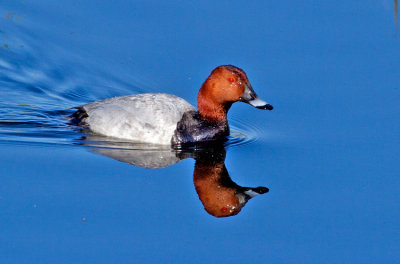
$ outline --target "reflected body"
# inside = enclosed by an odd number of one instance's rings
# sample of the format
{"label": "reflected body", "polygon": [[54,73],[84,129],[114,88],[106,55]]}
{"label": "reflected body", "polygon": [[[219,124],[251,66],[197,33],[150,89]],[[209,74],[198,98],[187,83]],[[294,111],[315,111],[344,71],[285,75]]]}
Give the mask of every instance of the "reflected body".
{"label": "reflected body", "polygon": [[224,146],[222,143],[202,144],[198,144],[189,148],[181,149],[174,149],[170,148],[150,150],[151,146],[141,149],[101,148],[94,148],[92,151],[119,161],[140,167],[149,168],[162,168],[176,163],[187,158],[195,158],[195,165],[193,175],[193,181],[195,188],[200,200],[203,204],[205,210],[211,215],[217,217],[225,217],[237,215],[248,201],[257,195],[266,193],[270,190],[265,187],[242,187],[235,183],[230,177],[225,165],[226,150]]}
{"label": "reflected body", "polygon": [[234,66],[224,65],[214,69],[199,90],[197,101],[198,111],[182,98],[168,94],[149,93],[111,98],[86,104],[78,107],[78,111],[72,115],[72,121],[88,127],[92,131],[99,134],[112,137],[150,143],[166,145],[177,145],[196,142],[223,140],[229,135],[229,127],[227,119],[227,113],[233,103],[239,101],[247,103],[259,109],[272,110],[272,106],[260,99],[254,91],[244,71]]}

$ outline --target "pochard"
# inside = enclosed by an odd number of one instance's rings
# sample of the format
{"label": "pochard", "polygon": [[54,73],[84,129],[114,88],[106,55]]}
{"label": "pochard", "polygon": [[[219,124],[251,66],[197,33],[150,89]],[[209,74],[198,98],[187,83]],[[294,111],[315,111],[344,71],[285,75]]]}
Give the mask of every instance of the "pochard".
{"label": "pochard", "polygon": [[272,110],[273,106],[260,99],[254,91],[244,71],[237,67],[230,65],[223,65],[214,69],[199,90],[197,100],[198,110],[182,98],[170,94],[160,93],[145,93],[111,98],[90,103],[79,106],[77,111],[72,115],[73,120],[87,127],[93,132],[101,135],[140,142],[167,145],[174,145],[226,139],[229,134],[229,127],[226,114],[234,102],[245,102],[259,109]]}

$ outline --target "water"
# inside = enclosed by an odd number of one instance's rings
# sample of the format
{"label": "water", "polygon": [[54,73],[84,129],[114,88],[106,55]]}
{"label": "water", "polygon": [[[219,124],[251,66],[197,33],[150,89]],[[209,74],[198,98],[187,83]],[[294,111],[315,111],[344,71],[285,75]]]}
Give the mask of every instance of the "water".
{"label": "water", "polygon": [[[226,263],[266,263],[398,263],[400,258],[399,161],[400,40],[396,20],[397,1],[349,1],[254,2],[245,4],[231,1],[169,4],[159,1],[87,1],[79,4],[68,1],[6,1],[0,7],[0,251],[0,263]],[[245,69],[256,92],[276,108],[271,112],[261,111],[244,104],[235,104],[228,115],[234,133],[225,146],[181,150],[177,152],[152,146],[98,137],[68,123],[67,116],[80,104],[109,97],[146,92],[164,92],[176,94],[195,104],[197,90],[211,70],[220,64],[233,64]],[[216,176],[224,181],[224,193],[213,193],[218,196],[248,190],[241,187],[268,186],[269,192],[253,198],[234,216],[221,218],[213,216],[200,194],[202,186],[214,186],[212,182],[201,182],[201,170],[216,174],[215,168],[227,168]]]}

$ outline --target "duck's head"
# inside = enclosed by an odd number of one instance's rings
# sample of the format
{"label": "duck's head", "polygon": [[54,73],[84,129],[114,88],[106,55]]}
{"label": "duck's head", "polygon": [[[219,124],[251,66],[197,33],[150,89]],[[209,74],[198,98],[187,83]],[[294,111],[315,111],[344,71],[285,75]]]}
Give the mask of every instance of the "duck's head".
{"label": "duck's head", "polygon": [[240,68],[230,65],[224,65],[215,68],[207,79],[203,84],[198,94],[197,102],[200,115],[205,119],[212,121],[219,121],[226,120],[226,116],[227,112],[233,103],[238,101],[247,103],[259,109],[268,110],[272,110],[273,106],[260,99],[254,91],[249,81],[245,72]]}

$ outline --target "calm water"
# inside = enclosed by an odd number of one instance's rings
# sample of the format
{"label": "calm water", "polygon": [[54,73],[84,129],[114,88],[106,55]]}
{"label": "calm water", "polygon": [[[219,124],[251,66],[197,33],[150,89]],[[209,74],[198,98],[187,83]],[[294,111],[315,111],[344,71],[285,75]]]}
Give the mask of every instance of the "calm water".
{"label": "calm water", "polygon": [[[239,3],[234,1],[204,1],[200,3],[181,1],[168,5],[163,1],[55,1],[5,0],[0,7],[0,263],[341,263],[400,263],[400,166],[398,160],[400,153],[400,35],[396,21],[397,1],[291,1]],[[203,147],[175,152],[153,146],[116,141],[90,134],[68,123],[67,116],[73,112],[72,107],[88,102],[114,96],[146,92],[164,92],[176,94],[195,104],[197,91],[212,69],[220,64],[233,64],[245,69],[256,92],[276,108],[271,112],[261,111],[240,103],[234,105],[228,115],[234,132],[225,146]],[[270,191],[250,200],[236,216],[219,218],[213,210],[202,194],[202,187],[215,188],[215,182],[207,179],[207,173],[222,181],[223,190],[210,193],[213,198],[243,193],[250,187],[266,186]],[[262,187],[254,191],[267,192]]]}

